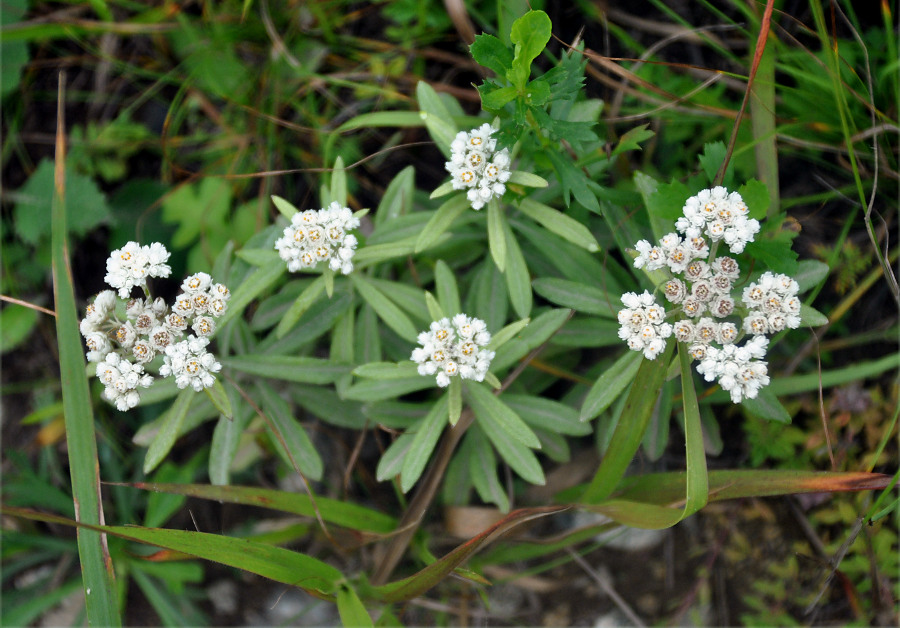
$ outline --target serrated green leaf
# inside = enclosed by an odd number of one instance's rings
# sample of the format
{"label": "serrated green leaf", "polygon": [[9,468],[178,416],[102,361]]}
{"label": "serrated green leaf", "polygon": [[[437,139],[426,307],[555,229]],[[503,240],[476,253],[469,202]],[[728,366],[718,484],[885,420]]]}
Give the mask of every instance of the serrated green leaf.
{"label": "serrated green leaf", "polygon": [[574,244],[592,252],[596,252],[600,250],[599,244],[587,227],[559,211],[529,198],[524,198],[519,205],[519,209],[527,216],[547,229]]}
{"label": "serrated green leaf", "polygon": [[412,443],[404,459],[401,471],[401,488],[404,492],[408,492],[420,477],[444,428],[448,414],[448,400],[446,395],[435,402],[428,414],[414,427],[415,433]]}
{"label": "serrated green leaf", "polygon": [[645,124],[634,127],[621,136],[618,143],[611,154],[611,159],[622,153],[633,150],[641,150],[641,143],[651,138],[655,135],[654,131],[648,129],[649,124]]}
{"label": "serrated green leaf", "polygon": [[[711,186],[715,183],[716,175],[724,163],[727,152],[724,142],[718,141],[705,144],[703,152],[698,159],[706,175]],[[733,163],[729,163],[723,182],[723,186],[730,189],[733,178]]]}
{"label": "serrated green leaf", "polygon": [[771,197],[765,184],[755,179],[751,179],[739,188],[738,191],[742,198],[748,209],[748,217],[760,220],[765,219],[769,207],[771,203]]}
{"label": "serrated green leaf", "polygon": [[512,51],[499,39],[493,35],[485,34],[480,34],[475,37],[474,41],[470,46],[470,52],[477,63],[494,71],[498,77],[505,77],[508,70],[512,67],[513,57]]}
{"label": "serrated green leaf", "polygon": [[490,423],[526,447],[540,448],[540,443],[535,434],[519,416],[496,396],[481,385],[476,383],[470,383],[466,388],[471,406],[481,424]]}

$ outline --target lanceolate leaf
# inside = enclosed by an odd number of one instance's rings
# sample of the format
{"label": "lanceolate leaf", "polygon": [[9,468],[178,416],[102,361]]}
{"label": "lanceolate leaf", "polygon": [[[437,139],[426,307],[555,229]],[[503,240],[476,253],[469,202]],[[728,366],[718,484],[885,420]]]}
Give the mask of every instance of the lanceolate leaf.
{"label": "lanceolate leaf", "polygon": [[534,433],[516,413],[482,385],[473,382],[465,387],[473,410],[481,423],[490,423],[506,434],[526,447],[540,448],[540,443]]}
{"label": "lanceolate leaf", "polygon": [[168,411],[162,426],[148,449],[144,462],[143,471],[146,474],[150,473],[168,454],[181,432],[181,426],[193,400],[196,393],[192,388],[185,388],[178,396]]}
{"label": "lanceolate leaf", "polygon": [[587,421],[593,419],[610,406],[633,380],[635,375],[642,364],[643,356],[641,352],[627,351],[609,368],[604,371],[591,388],[583,403],[580,415],[581,421]]}
{"label": "lanceolate leaf", "polygon": [[447,396],[445,395],[433,405],[430,411],[418,426],[408,452],[405,457],[401,472],[401,487],[404,492],[409,491],[421,475],[441,434],[446,423],[448,408]]}
{"label": "lanceolate leaf", "polygon": [[293,382],[317,384],[329,384],[349,370],[349,366],[337,364],[321,358],[286,356],[278,355],[245,355],[219,358],[222,365],[248,374]]}

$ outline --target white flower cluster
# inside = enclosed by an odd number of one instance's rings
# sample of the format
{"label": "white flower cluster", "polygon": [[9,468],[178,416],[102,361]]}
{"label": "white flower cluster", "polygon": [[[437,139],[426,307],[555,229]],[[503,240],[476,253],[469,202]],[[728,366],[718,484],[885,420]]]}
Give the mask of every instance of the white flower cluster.
{"label": "white flower cluster", "polygon": [[[689,353],[698,363],[698,371],[708,382],[716,379],[736,404],[745,398],[755,398],[760,388],[769,382],[765,357],[768,340],[764,335],[800,326],[800,301],[797,296],[799,285],[789,276],[767,272],[744,289],[738,305],[733,294],[734,284],[740,276],[740,267],[735,259],[725,256],[714,257],[706,237],[713,241],[724,240],[732,253],[740,253],[759,230],[759,222],[747,218],[748,209],[739,194],[717,187],[700,193],[686,201],[683,215],[676,223],[677,233],[669,233],[654,246],[644,239],[636,243],[635,267],[650,270],[664,269],[675,275],[662,286],[666,299],[679,307],[672,325],[663,322],[666,314],[649,293],[627,293],[621,298],[627,307],[619,312],[620,336],[632,350],[643,351],[647,359],[654,359],[665,347],[664,339],[673,334],[678,342],[687,343]],[[741,346],[737,344],[745,335],[752,337]],[[733,315],[743,318],[735,321],[723,320]]]}
{"label": "white flower cluster", "polygon": [[683,208],[683,216],[678,219],[675,224],[677,231],[684,234],[690,239],[706,234],[712,241],[724,240],[733,254],[741,254],[747,242],[752,242],[760,227],[758,220],[747,218],[748,208],[738,191],[729,193],[724,187],[718,186],[711,189],[703,190],[687,200]]}
{"label": "white flower cluster", "polygon": [[120,249],[114,250],[108,259],[106,265],[107,272],[105,278],[106,283],[112,287],[118,289],[119,296],[124,299],[129,297],[133,287],[138,286],[146,287],[146,280],[150,277],[168,277],[171,272],[171,267],[167,263],[170,254],[162,244],[158,243],[142,246],[136,242],[130,241]]}
{"label": "white flower cluster", "polygon": [[[230,293],[225,285],[213,282],[209,275],[201,272],[187,277],[182,284],[182,292],[176,299],[171,309],[162,298],[132,298],[125,304],[123,319],[116,312],[117,299],[115,290],[106,290],[99,293],[88,307],[79,327],[87,347],[87,361],[97,363],[97,376],[105,384],[104,396],[123,412],[139,403],[138,387],[148,387],[154,378],[143,370],[157,355],[166,354],[165,363],[160,369],[161,376],[175,375],[179,389],[190,385],[198,390],[213,383],[212,373],[218,372],[221,367],[205,348],[216,328],[216,320],[226,312]],[[182,345],[190,345],[190,357],[196,360],[196,365],[186,357],[178,363],[191,374],[189,378],[173,366],[175,362],[168,352]],[[158,259],[167,259],[169,254],[159,242],[145,248],[136,245],[127,249],[153,251]],[[189,327],[194,333],[185,341],[177,342]],[[123,249],[112,253],[110,260],[122,258]],[[188,349],[179,349],[175,355],[187,354]]]}
{"label": "white flower cluster", "polygon": [[673,330],[672,325],[665,322],[666,313],[664,309],[657,304],[653,296],[645,290],[640,296],[633,292],[625,293],[622,297],[622,302],[626,307],[618,312],[618,320],[621,326],[618,333],[619,337],[627,343],[629,349],[642,352],[647,359],[655,359],[660,352],[665,348],[665,339],[671,335]]}
{"label": "white flower cluster", "polygon": [[445,167],[452,177],[452,187],[457,190],[467,189],[467,197],[473,209],[479,210],[494,197],[501,197],[506,190],[505,184],[510,178],[510,158],[507,148],[496,152],[496,139],[492,138],[494,130],[490,124],[485,123],[480,127],[467,132],[459,132],[451,144],[451,160],[445,163]]}
{"label": "white flower cluster", "polygon": [[275,248],[286,263],[290,272],[295,272],[303,268],[313,267],[320,262],[328,260],[330,269],[348,274],[353,270],[352,260],[357,246],[357,238],[348,231],[359,227],[360,222],[349,208],[343,207],[338,202],[332,202],[328,207],[318,210],[308,210],[295,213],[289,226],[284,229],[283,236],[276,241]]}
{"label": "white flower cluster", "polygon": [[451,319],[445,318],[431,323],[429,331],[420,333],[417,340],[422,346],[413,350],[411,359],[418,364],[418,372],[425,376],[436,375],[437,386],[444,387],[449,385],[451,377],[458,375],[462,378],[482,382],[496,353],[483,348],[490,342],[491,336],[482,320],[462,314],[458,314]]}

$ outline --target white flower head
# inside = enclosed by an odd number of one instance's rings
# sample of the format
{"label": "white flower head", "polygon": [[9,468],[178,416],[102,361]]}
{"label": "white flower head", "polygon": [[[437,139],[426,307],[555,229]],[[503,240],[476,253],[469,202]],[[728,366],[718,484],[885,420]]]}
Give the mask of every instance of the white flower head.
{"label": "white flower head", "polygon": [[141,246],[136,242],[130,241],[122,248],[113,251],[107,261],[106,266],[107,272],[105,278],[106,283],[112,287],[118,289],[118,293],[121,298],[127,298],[135,286],[145,287],[148,277],[168,277],[171,272],[171,267],[167,264],[170,254],[163,245],[157,242],[150,245]]}
{"label": "white flower head", "polygon": [[445,169],[451,174],[453,190],[467,190],[467,197],[473,209],[479,210],[494,197],[500,198],[506,191],[506,183],[511,177],[509,152],[506,148],[496,152],[496,139],[492,137],[494,129],[487,123],[468,132],[459,132],[451,145],[451,160],[445,163]]}
{"label": "white flower head", "polygon": [[623,294],[621,299],[625,308],[619,311],[617,315],[620,326],[618,333],[619,337],[624,340],[630,349],[636,351],[642,351],[647,359],[654,359],[665,349],[665,339],[672,335],[673,329],[672,325],[664,321],[666,314],[664,308],[657,304],[653,296],[649,292],[645,291],[640,295],[631,292]]}
{"label": "white flower head", "polygon": [[446,387],[454,376],[482,382],[496,353],[485,348],[490,341],[491,336],[482,320],[462,314],[457,314],[451,319],[445,318],[432,322],[428,331],[419,334],[418,341],[421,346],[413,350],[410,359],[418,364],[418,372],[425,376],[435,375],[438,386]]}
{"label": "white flower head", "polygon": [[[276,241],[275,248],[291,272],[296,272],[303,268],[313,267],[322,261],[328,261],[330,269],[348,274],[353,270],[352,260],[357,244],[357,238],[348,232],[359,227],[360,222],[350,209],[333,201],[328,207],[317,210],[309,210],[295,213],[289,226],[284,229],[282,237]],[[209,298],[227,301],[228,296],[227,287],[223,294],[217,283],[210,292]]]}
{"label": "white flower head", "polygon": [[735,192],[729,193],[724,187],[718,186],[710,189],[702,190],[696,195],[689,198],[683,208],[683,216],[676,221],[676,229],[690,240],[705,235],[712,241],[724,240],[732,253],[741,253],[748,242],[752,242],[760,227],[758,220],[747,218],[748,209],[739,193]]}
{"label": "white flower head", "polygon": [[121,411],[125,411],[136,406],[140,399],[138,387],[148,388],[154,380],[149,374],[145,374],[143,365],[132,363],[115,352],[107,354],[106,359],[97,364],[97,374],[105,388],[103,395]]}
{"label": "white flower head", "polygon": [[174,376],[177,387],[183,389],[189,386],[198,392],[213,385],[215,379],[213,375],[221,370],[221,365],[216,361],[215,356],[205,350],[210,340],[205,337],[197,337],[192,335],[178,343],[168,346],[165,350],[164,363],[160,368],[160,375],[164,377]]}
{"label": "white flower head", "polygon": [[745,398],[755,398],[761,388],[769,383],[767,364],[763,359],[768,343],[766,337],[756,336],[743,345],[727,344],[720,349],[713,346],[708,347],[706,355],[696,368],[708,383],[717,378],[722,389],[729,392],[733,403],[739,403]]}

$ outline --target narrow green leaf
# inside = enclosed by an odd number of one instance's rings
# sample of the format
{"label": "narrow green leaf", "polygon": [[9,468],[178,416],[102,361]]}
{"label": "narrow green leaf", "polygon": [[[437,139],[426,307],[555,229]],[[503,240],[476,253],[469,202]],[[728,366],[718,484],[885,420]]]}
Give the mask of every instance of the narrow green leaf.
{"label": "narrow green leaf", "polygon": [[342,625],[347,628],[356,627],[372,627],[374,625],[365,607],[355,591],[346,585],[342,585],[338,590],[336,598],[336,602]]}
{"label": "narrow green leaf", "polygon": [[242,313],[249,303],[273,284],[287,271],[286,266],[282,263],[273,263],[268,265],[258,268],[239,285],[233,292],[228,304],[228,308],[224,315],[217,321],[217,327],[222,328],[234,317]]}
{"label": "narrow green leaf", "polygon": [[495,503],[502,512],[508,512],[510,506],[508,497],[497,475],[497,463],[493,448],[484,433],[476,423],[467,433],[466,440],[459,454],[467,456],[470,475],[473,483],[481,499],[487,503]]}
{"label": "narrow green leaf", "polygon": [[[521,477],[532,484],[539,485],[545,484],[545,478],[540,464],[533,451],[514,438],[499,425],[490,421],[482,421],[480,419],[478,424],[505,462]],[[535,440],[540,444],[536,436]]]}
{"label": "narrow green leaf", "polygon": [[271,200],[281,214],[289,221],[291,221],[295,213],[300,212],[297,208],[287,200],[275,195],[271,195]]}
{"label": "narrow green leaf", "polygon": [[544,312],[533,319],[527,327],[497,350],[492,366],[494,370],[500,370],[506,368],[524,356],[531,350],[545,342],[566,322],[571,315],[572,311],[567,309],[553,309]]}
{"label": "narrow green leaf", "polygon": [[495,351],[508,341],[514,337],[530,323],[531,318],[525,318],[506,326],[492,336],[491,340],[487,347],[490,350]]}
{"label": "narrow green leaf", "polygon": [[420,116],[424,122],[429,133],[446,157],[450,157],[450,146],[457,133],[457,129],[450,113],[435,90],[427,82],[419,81],[416,87],[416,95],[420,110]]}
{"label": "narrow green leaf", "polygon": [[388,480],[400,475],[406,457],[412,444],[415,434],[409,433],[405,433],[396,439],[383,454],[376,468],[376,478],[379,482]]}
{"label": "narrow green leaf", "polygon": [[428,222],[422,229],[416,241],[414,252],[419,253],[433,245],[437,240],[466,209],[471,206],[465,194],[457,194],[446,201],[434,212]]}
{"label": "narrow green leaf", "polygon": [[460,302],[459,291],[454,273],[443,260],[438,260],[435,265],[435,287],[437,298],[442,310],[450,317],[462,312]]}
{"label": "narrow green leaf", "polygon": [[261,267],[282,263],[279,254],[276,250],[267,248],[244,248],[236,252],[236,256],[254,266]]}
{"label": "narrow green leaf", "polygon": [[[233,392],[228,394],[235,397],[231,402],[234,410],[233,418],[230,419],[224,416],[220,416],[214,430],[210,448],[208,469],[211,484],[224,485],[230,484],[230,474],[232,464],[238,451],[242,434],[251,416],[250,412],[243,410],[239,402],[240,398],[237,393]],[[229,391],[234,391],[230,386]]]}
{"label": "narrow green leaf", "polygon": [[168,454],[181,432],[181,425],[197,392],[190,388],[185,388],[178,396],[173,404],[167,412],[166,417],[158,433],[150,445],[144,460],[143,473],[148,474],[156,468]]}
{"label": "narrow green leaf", "polygon": [[686,344],[677,342],[681,374],[686,456],[686,501],[680,520],[700,510],[707,504],[709,491],[706,459],[700,413],[691,367],[691,358]]}
{"label": "narrow green leaf", "polygon": [[540,448],[540,443],[533,431],[527,425],[513,410],[480,384],[473,382],[466,387],[471,406],[481,424],[489,423],[526,447]]}
{"label": "narrow green leaf", "polygon": [[740,402],[746,411],[755,416],[768,420],[789,425],[792,421],[791,416],[768,386],[760,390],[755,398],[745,398]]}
{"label": "narrow green leaf", "polygon": [[423,126],[423,121],[418,112],[388,111],[365,113],[350,119],[338,127],[335,131],[338,133],[364,128],[391,127],[418,127]]}
{"label": "narrow green leaf", "polygon": [[514,394],[506,392],[503,396],[503,401],[527,423],[534,428],[539,427],[551,432],[574,436],[586,435],[592,433],[592,428],[579,420],[578,411],[562,403],[547,398],[521,394]]}
{"label": "narrow green leaf", "polygon": [[503,224],[504,237],[507,247],[505,276],[511,303],[516,314],[521,318],[527,318],[532,310],[533,299],[530,274],[518,243],[508,223],[504,219]]}
{"label": "narrow green leaf", "polygon": [[516,171],[511,171],[509,180],[506,182],[509,184],[517,184],[529,187],[540,188],[548,187],[549,183],[541,177],[532,173],[523,171]]}
{"label": "narrow green leaf", "polygon": [[444,395],[434,404],[428,414],[417,425],[417,429],[409,450],[404,459],[401,471],[401,488],[404,492],[408,492],[420,477],[444,428],[448,414],[448,397]]}
{"label": "narrow green leaf", "polygon": [[439,186],[430,194],[429,198],[434,199],[439,198],[448,194],[454,191],[455,189],[453,186],[453,180],[449,180]]}
{"label": "narrow green leaf", "polygon": [[372,218],[376,227],[389,222],[396,217],[408,214],[412,211],[415,188],[415,167],[411,165],[406,167],[397,174],[388,185],[379,202],[377,210]]}
{"label": "narrow green leaf", "polygon": [[402,338],[415,344],[418,334],[417,329],[406,315],[389,299],[368,280],[358,273],[350,274],[352,283],[364,300],[371,306],[386,325],[392,329]]}
{"label": "narrow green leaf", "polygon": [[332,298],[334,290],[334,279],[335,275],[333,271],[329,266],[323,269],[322,274],[326,295],[329,299]]}
{"label": "narrow green leaf", "polygon": [[323,463],[320,455],[304,429],[294,417],[287,403],[265,381],[259,381],[256,386],[260,392],[263,408],[272,425],[266,425],[271,433],[273,443],[278,453],[286,464],[306,477],[316,481],[321,480],[323,472]]}
{"label": "narrow green leaf", "polygon": [[626,351],[612,366],[602,373],[591,388],[584,400],[580,414],[581,421],[589,421],[596,417],[610,406],[628,386],[634,379],[643,361],[643,353],[632,351]]}
{"label": "narrow green leaf", "polygon": [[804,303],[801,303],[800,314],[801,320],[804,325],[815,327],[825,325],[829,323],[829,318],[814,308]]}
{"label": "narrow green leaf", "polygon": [[221,414],[227,418],[232,418],[233,412],[230,400],[223,386],[219,380],[215,379],[212,387],[203,389],[214,406],[218,409]]}
{"label": "narrow green leaf", "polygon": [[444,311],[438,302],[430,292],[426,290],[425,294],[426,304],[429,314],[434,322],[445,317]]}
{"label": "narrow green leaf", "polygon": [[526,197],[520,203],[518,207],[524,214],[550,231],[570,242],[590,252],[596,252],[600,250],[599,244],[586,226],[555,209]]}
{"label": "narrow green leaf", "polygon": [[643,360],[633,383],[622,413],[608,448],[599,468],[581,499],[585,503],[598,502],[608,497],[614,491],[639,447],[669,365],[675,345],[674,341],[668,343],[665,351],[654,360]]}
{"label": "narrow green leaf", "polygon": [[360,377],[379,380],[400,379],[413,377],[418,375],[417,364],[411,361],[399,362],[401,363],[387,362],[377,362],[364,364],[356,367],[352,372],[353,375]]}
{"label": "narrow green leaf", "polygon": [[[72,492],[79,521],[88,524],[99,524],[102,513],[94,420],[79,329],[79,320],[75,301],[69,253],[66,199],[64,91],[65,73],[60,76],[57,115],[57,135],[54,182],[51,204],[51,262],[61,383]],[[104,538],[95,532],[79,529],[77,537],[78,554],[86,597],[86,613],[89,624],[99,626],[121,626],[116,595],[115,575]]]}
{"label": "narrow green leaf", "polygon": [[347,185],[347,179],[342,158],[339,155],[335,161],[334,167],[331,173],[330,198],[330,202],[338,202],[342,207],[346,207],[348,194]]}
{"label": "narrow green leaf", "polygon": [[497,268],[503,273],[506,266],[506,248],[507,248],[504,225],[505,221],[505,217],[499,203],[498,199],[492,197],[487,206],[487,221],[489,248],[493,259]]}
{"label": "narrow green leaf", "polygon": [[451,426],[455,426],[461,416],[462,406],[462,386],[461,379],[457,377],[451,378],[448,390],[448,408],[449,422]]}
{"label": "narrow green leaf", "polygon": [[535,292],[552,302],[582,312],[616,320],[618,312],[617,299],[597,287],[563,279],[553,278],[539,278],[532,282]]}
{"label": "narrow green leaf", "polygon": [[[365,246],[358,249],[353,258],[353,262],[356,270],[360,270],[381,262],[396,258],[408,256],[414,253],[418,236],[414,235],[403,239],[385,243]],[[442,240],[439,238],[431,244],[436,244]]]}
{"label": "narrow green leaf", "polygon": [[436,383],[433,377],[417,375],[400,379],[383,380],[367,379],[353,384],[344,393],[344,399],[368,402],[390,399],[423,389],[435,387]]}
{"label": "narrow green leaf", "polygon": [[319,358],[276,355],[245,355],[243,356],[230,356],[218,358],[224,367],[234,369],[248,374],[286,381],[315,384],[331,384],[339,377],[350,370],[349,366],[334,363],[329,360]]}
{"label": "narrow green leaf", "polygon": [[291,330],[300,318],[319,297],[325,289],[325,281],[324,276],[319,276],[301,292],[291,306],[283,316],[276,327],[275,334],[278,339],[283,338],[286,333]]}

